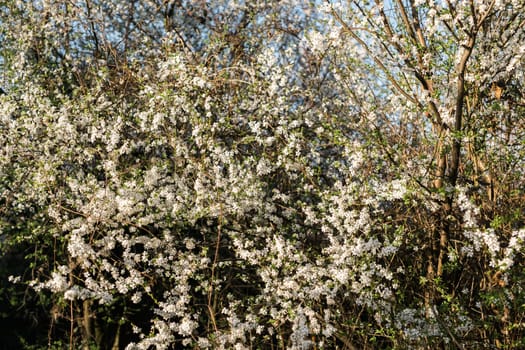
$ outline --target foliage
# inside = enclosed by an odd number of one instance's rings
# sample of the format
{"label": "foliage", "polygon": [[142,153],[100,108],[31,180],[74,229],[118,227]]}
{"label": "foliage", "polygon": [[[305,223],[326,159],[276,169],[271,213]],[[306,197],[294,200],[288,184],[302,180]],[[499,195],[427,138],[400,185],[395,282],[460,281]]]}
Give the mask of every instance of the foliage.
{"label": "foliage", "polygon": [[[209,348],[261,349],[286,348],[511,348],[523,346],[523,293],[525,130],[524,125],[525,1],[508,1],[311,1],[83,1],[7,1],[0,9],[0,35],[5,94],[0,96],[0,231],[2,255],[2,287],[3,318],[35,309],[33,326],[19,332],[19,345],[28,348],[140,349]],[[28,336],[33,327],[40,330],[35,338]],[[18,319],[27,326],[29,316]]]}

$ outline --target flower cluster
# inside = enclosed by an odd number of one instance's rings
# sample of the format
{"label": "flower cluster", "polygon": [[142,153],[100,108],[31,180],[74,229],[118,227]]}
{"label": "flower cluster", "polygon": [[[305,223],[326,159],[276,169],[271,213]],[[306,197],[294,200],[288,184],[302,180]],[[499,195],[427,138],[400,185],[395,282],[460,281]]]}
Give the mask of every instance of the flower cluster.
{"label": "flower cluster", "polygon": [[0,11],[2,58],[8,94],[0,96],[0,249],[8,257],[26,256],[27,272],[9,271],[7,281],[26,284],[49,297],[39,302],[52,313],[49,336],[70,340],[70,347],[149,349],[193,348],[206,349],[443,347],[463,343],[476,347],[493,342],[510,347],[522,340],[524,288],[521,276],[525,239],[523,198],[525,161],[523,111],[525,12],[524,1],[474,1],[442,2],[419,0],[408,6],[403,2],[330,1],[317,8],[314,3],[290,0],[264,3],[240,1],[131,2],[112,0],[106,3],[54,2],[10,5]]}

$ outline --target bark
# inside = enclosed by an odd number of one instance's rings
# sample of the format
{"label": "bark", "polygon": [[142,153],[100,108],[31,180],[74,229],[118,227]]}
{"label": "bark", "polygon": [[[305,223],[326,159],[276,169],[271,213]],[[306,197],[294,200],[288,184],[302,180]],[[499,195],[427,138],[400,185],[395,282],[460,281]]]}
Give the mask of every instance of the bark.
{"label": "bark", "polygon": [[92,323],[91,306],[92,300],[85,300],[82,302],[83,310],[82,326],[83,330],[83,339],[82,343],[85,350],[89,350],[90,344],[93,338],[92,333]]}

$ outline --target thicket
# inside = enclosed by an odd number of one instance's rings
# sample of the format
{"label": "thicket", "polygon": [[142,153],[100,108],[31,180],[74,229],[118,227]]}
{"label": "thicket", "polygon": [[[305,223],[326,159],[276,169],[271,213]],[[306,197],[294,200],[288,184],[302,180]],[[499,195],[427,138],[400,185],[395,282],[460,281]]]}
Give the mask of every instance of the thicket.
{"label": "thicket", "polygon": [[521,0],[271,1],[131,0],[9,0],[0,2],[0,62],[4,94],[0,95],[0,343],[2,348],[59,349],[465,349],[525,347],[524,241],[525,237],[525,2]]}

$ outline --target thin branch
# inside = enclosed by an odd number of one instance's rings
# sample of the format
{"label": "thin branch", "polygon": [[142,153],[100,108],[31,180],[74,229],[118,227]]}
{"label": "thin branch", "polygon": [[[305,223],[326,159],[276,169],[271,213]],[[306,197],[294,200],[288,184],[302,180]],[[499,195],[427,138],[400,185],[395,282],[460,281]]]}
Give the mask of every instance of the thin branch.
{"label": "thin branch", "polygon": [[383,62],[374,55],[366,43],[355,33],[353,28],[352,28],[345,22],[342,19],[336,11],[332,9],[332,13],[348,33],[369,53],[371,57],[374,61],[380,68],[385,74],[387,78],[392,84],[395,88],[400,93],[411,102],[417,105],[419,105],[418,101],[412,96],[402,88],[383,63]]}
{"label": "thin branch", "polygon": [[[454,121],[455,122],[454,131],[459,132],[462,128],[462,122],[463,108],[465,96],[465,77],[466,65],[474,47],[475,43],[475,33],[473,33],[468,42],[462,55],[459,63],[457,67],[457,95],[455,104]],[[458,174],[461,146],[461,141],[456,134],[452,148],[452,162],[450,170],[450,183],[454,186],[456,182]]]}
{"label": "thin branch", "polygon": [[427,44],[425,40],[420,22],[419,15],[417,9],[413,0],[411,0],[411,9],[414,28],[415,29],[416,37],[418,43],[421,47],[426,49],[427,48]]}
{"label": "thin branch", "polygon": [[408,15],[404,6],[401,0],[396,0],[396,2],[400,11],[401,16],[405,26],[411,38],[415,41],[417,41],[416,35],[408,16]]}

